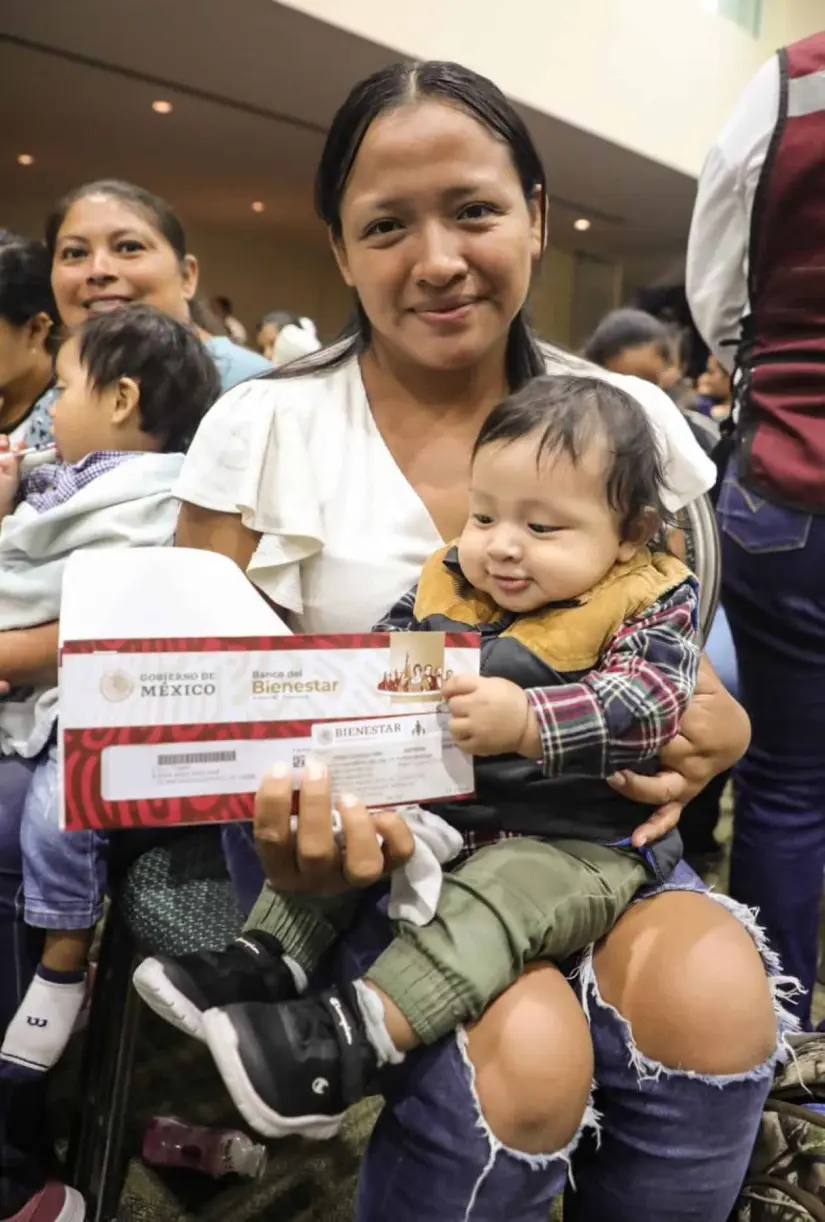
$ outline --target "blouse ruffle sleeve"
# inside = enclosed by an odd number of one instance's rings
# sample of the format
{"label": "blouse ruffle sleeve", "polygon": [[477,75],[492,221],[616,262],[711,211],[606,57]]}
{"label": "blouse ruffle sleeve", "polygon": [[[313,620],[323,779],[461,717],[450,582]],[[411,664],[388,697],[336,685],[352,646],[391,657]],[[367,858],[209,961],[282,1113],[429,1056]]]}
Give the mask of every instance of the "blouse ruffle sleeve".
{"label": "blouse ruffle sleeve", "polygon": [[306,405],[294,402],[295,382],[260,381],[243,384],[224,395],[205,416],[187,455],[176,490],[179,499],[210,510],[239,515],[246,527],[262,536],[247,570],[249,578],[275,603],[296,615],[302,613],[301,563],[324,549],[324,537],[320,499],[305,437]]}

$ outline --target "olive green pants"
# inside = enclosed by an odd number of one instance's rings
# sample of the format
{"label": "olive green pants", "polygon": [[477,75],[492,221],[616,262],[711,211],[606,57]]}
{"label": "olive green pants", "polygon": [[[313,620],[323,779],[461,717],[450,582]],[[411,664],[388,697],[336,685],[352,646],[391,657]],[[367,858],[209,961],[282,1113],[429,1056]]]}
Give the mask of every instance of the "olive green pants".
{"label": "olive green pants", "polygon": [[[523,973],[526,964],[539,959],[561,960],[604,936],[652,874],[641,858],[632,852],[576,840],[546,842],[524,837],[502,841],[481,849],[445,875],[435,918],[425,926],[396,922],[394,940],[365,976],[394,1002],[422,1043],[433,1043],[463,1023],[474,1020]],[[281,896],[267,890],[254,909],[246,928],[265,930],[279,939],[285,951],[310,974],[320,956],[349,927],[359,900],[353,894],[320,901]]]}

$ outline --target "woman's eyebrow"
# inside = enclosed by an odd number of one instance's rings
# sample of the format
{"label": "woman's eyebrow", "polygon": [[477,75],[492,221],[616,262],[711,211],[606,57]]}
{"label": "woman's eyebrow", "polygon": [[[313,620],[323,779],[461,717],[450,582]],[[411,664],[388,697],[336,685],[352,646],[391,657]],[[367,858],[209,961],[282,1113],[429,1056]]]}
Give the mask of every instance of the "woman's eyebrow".
{"label": "woman's eyebrow", "polygon": [[[119,229],[108,235],[110,240],[116,240],[125,236],[139,233],[143,237],[143,231],[138,228],[138,226],[134,226]],[[88,243],[88,238],[82,235],[66,234],[60,237],[60,242],[63,243],[67,242]]]}
{"label": "woman's eyebrow", "polygon": [[[362,208],[390,212],[402,210],[409,202],[409,197],[382,197],[365,195],[359,202]],[[471,195],[490,185],[491,180],[480,178],[450,187],[441,192],[442,199],[449,202]]]}

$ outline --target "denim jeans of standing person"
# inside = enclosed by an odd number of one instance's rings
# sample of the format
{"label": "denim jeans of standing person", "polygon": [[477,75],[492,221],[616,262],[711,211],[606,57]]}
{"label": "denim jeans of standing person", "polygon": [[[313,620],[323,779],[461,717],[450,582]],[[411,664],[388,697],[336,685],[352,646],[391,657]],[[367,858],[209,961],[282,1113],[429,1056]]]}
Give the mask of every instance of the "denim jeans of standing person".
{"label": "denim jeans of standing person", "polygon": [[[744,1178],[776,1062],[785,1055],[784,1038],[794,1024],[781,1007],[778,968],[750,914],[724,898],[714,897],[740,919],[754,938],[775,983],[778,1037],[774,1054],[751,1072],[718,1077],[669,1069],[648,1059],[635,1046],[627,1021],[601,997],[590,951],[579,960],[570,975],[589,1020],[595,1055],[595,1078],[592,1102],[571,1145],[553,1155],[531,1155],[509,1148],[496,1138],[482,1116],[463,1030],[432,1046],[410,1053],[401,1065],[384,1071],[385,1104],[364,1157],[355,1222],[502,1222],[546,1222],[552,1201],[566,1191],[564,1222],[727,1222]],[[379,887],[365,897],[360,918],[336,950],[331,969],[338,980],[360,977],[388,943],[393,933],[386,915],[386,896]],[[668,884],[645,887],[636,903],[670,890],[705,890],[688,866],[680,864]]]}
{"label": "denim jeans of standing person", "polygon": [[736,899],[759,910],[759,919],[788,973],[799,978],[805,990],[794,1006],[804,1025],[810,1025],[811,1001],[818,965],[819,923],[825,868],[825,518],[781,507],[759,497],[739,477],[734,457],[726,475],[717,506],[723,541],[723,597],[739,661],[740,697],[752,720],[752,745],[736,771],[736,800],[730,889]]}

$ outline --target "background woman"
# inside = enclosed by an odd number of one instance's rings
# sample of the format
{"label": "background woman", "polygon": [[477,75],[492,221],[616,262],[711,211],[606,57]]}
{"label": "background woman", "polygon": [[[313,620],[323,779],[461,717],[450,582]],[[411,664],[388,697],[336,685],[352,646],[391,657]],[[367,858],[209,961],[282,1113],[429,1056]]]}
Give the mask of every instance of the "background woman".
{"label": "background woman", "polygon": [[[183,470],[178,542],[228,555],[301,632],[364,631],[415,581],[426,557],[460,532],[466,518],[469,455],[480,425],[498,399],[544,369],[560,369],[566,358],[537,344],[525,320],[525,301],[544,242],[545,186],[542,165],[522,121],[495,85],[458,65],[427,63],[389,67],[355,88],[330,128],[317,179],[317,198],[343,277],[357,295],[357,321],[343,341],[282,375],[249,383],[221,400],[203,422]],[[357,1217],[364,1222],[450,1219],[546,1221],[550,1201],[563,1189],[573,1149],[578,1190],[565,1214],[576,1222],[646,1218],[724,1222],[738,1192],[781,1044],[769,981],[746,923],[701,893],[699,880],[683,867],[674,886],[635,905],[580,971],[581,1002],[555,965],[532,971],[496,1002],[467,1036],[410,1057],[385,1085],[387,1101],[365,1161]],[[325,777],[306,777],[298,836],[289,833],[287,790],[268,785],[258,808],[269,877],[278,888],[315,893],[369,884],[410,852],[409,836],[395,815],[348,811],[345,855],[335,846]],[[617,778],[629,793],[669,804],[657,826],[668,826],[680,803],[742,753],[748,724],[712,675],[707,673],[660,778]],[[674,507],[706,491],[715,474],[676,408],[654,385],[634,379],[618,379],[647,409],[666,448]],[[224,955],[177,962],[179,985],[187,973],[211,1006],[243,1000],[250,981],[265,991],[238,942]],[[361,971],[388,933],[373,922],[372,937],[353,938],[344,971]],[[595,1059],[596,1104],[603,1117],[601,1147],[595,1147],[587,1104]],[[251,924],[266,929],[266,901]],[[241,1006],[251,1022],[265,1012]]]}
{"label": "background woman", "polygon": [[318,350],[320,345],[315,325],[311,319],[288,311],[277,311],[266,314],[258,325],[256,339],[259,350],[273,365],[279,366]]}
{"label": "background woman", "polygon": [[[91,314],[138,302],[152,305],[178,319],[199,323],[202,307],[196,299],[199,271],[196,257],[188,251],[185,232],[178,217],[166,202],[140,187],[118,180],[104,180],[78,187],[61,200],[47,222],[46,239],[52,262],[52,282],[59,315],[66,326],[79,325]],[[270,369],[270,362],[231,341],[227,336],[213,336],[201,328],[199,333],[214,357],[225,390],[246,378]]]}

